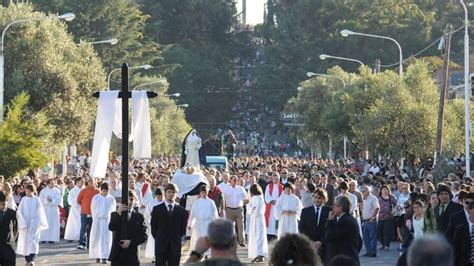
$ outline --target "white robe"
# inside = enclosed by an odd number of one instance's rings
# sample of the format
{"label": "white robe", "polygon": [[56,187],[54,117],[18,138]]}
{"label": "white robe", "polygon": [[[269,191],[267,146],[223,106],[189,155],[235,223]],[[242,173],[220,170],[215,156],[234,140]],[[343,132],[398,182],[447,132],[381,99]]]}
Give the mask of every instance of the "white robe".
{"label": "white robe", "polygon": [[148,236],[146,245],[145,250],[145,257],[148,258],[152,258],[152,260],[155,256],[155,240],[151,232],[151,214],[154,207],[158,205],[163,203],[165,201],[158,201],[156,198],[149,201],[146,207],[145,212],[144,219],[145,217],[145,223],[147,226],[147,234]]}
{"label": "white robe", "polygon": [[[267,186],[265,190],[265,203],[269,203],[273,200],[277,201],[276,200],[280,197],[279,192],[278,185],[276,185],[272,183]],[[272,205],[270,210],[269,219],[269,223],[267,229],[267,234],[270,235],[277,235],[276,223],[275,212],[275,205]],[[273,190],[271,196],[269,186],[273,186]],[[284,193],[282,190],[282,194]]]}
{"label": "white robe", "polygon": [[186,155],[185,166],[189,165],[194,167],[198,169],[200,169],[199,153],[199,149],[200,149],[202,145],[202,141],[200,137],[197,136],[197,134],[192,134],[196,132],[194,130],[193,130],[186,139],[185,144],[185,153]]}
{"label": "white robe", "polygon": [[190,215],[189,217],[188,226],[192,228],[191,235],[190,246],[190,250],[194,250],[197,239],[204,236],[207,236],[207,230],[208,226],[213,220],[218,218],[218,212],[214,201],[208,198],[201,198],[196,200],[193,205],[191,209]]}
{"label": "white robe", "polygon": [[[278,221],[279,219],[278,234],[278,238],[282,237],[285,233],[299,233],[298,226],[298,221],[299,221],[302,209],[302,204],[299,198],[293,194],[289,195],[283,193],[281,197],[277,201],[275,205],[275,216]],[[293,211],[297,214],[289,214],[291,215],[281,213],[284,211]]]}
{"label": "white robe", "polygon": [[6,207],[12,209],[12,210],[16,210],[17,208],[17,206],[14,200],[12,195],[11,195],[7,198],[6,203]]}
{"label": "white robe", "polygon": [[109,256],[112,244],[112,238],[113,236],[112,231],[109,230],[108,225],[110,221],[111,213],[116,211],[116,205],[115,198],[110,195],[105,196],[105,197],[100,194],[96,194],[92,199],[91,205],[92,225],[90,235],[91,237],[89,247],[89,257],[94,258],[107,259]]}
{"label": "white robe", "polygon": [[247,206],[247,213],[250,213],[249,231],[248,238],[248,258],[254,258],[258,256],[268,257],[268,243],[266,235],[265,212],[265,202],[262,196],[252,196],[248,205]]}
{"label": "white robe", "polygon": [[79,228],[81,227],[80,214],[80,206],[77,202],[77,197],[81,189],[75,186],[69,191],[68,197],[68,201],[70,208],[66,226],[65,231],[64,239],[68,240],[72,240],[76,241],[79,240],[80,232]]}
{"label": "white robe", "polygon": [[48,228],[48,223],[43,207],[39,198],[35,196],[31,197],[26,196],[22,198],[22,199],[18,207],[17,214],[19,236],[18,237],[17,249],[16,253],[20,255],[26,256],[30,254],[38,254],[39,249],[39,245],[40,231]]}
{"label": "white robe", "polygon": [[[53,188],[46,187],[41,190],[39,197],[43,206],[48,223],[48,229],[42,231],[40,235],[40,241],[50,241],[59,242],[60,236],[60,227],[59,206],[61,202],[61,193],[59,189],[53,187]],[[52,201],[48,203],[47,197],[49,196]]]}

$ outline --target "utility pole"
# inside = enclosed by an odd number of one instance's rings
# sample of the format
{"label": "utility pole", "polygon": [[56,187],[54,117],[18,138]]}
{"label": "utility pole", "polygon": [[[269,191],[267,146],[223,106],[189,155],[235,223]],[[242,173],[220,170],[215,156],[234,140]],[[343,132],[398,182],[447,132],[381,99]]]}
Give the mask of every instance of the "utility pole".
{"label": "utility pole", "polygon": [[445,104],[446,96],[449,84],[449,65],[450,57],[451,39],[453,31],[453,27],[451,24],[447,24],[444,32],[445,44],[444,54],[443,61],[443,72],[441,82],[440,95],[438,115],[437,136],[436,149],[434,161],[435,165],[440,158],[442,154],[442,145],[443,125]]}
{"label": "utility pole", "polygon": [[242,24],[245,28],[246,23],[247,25],[246,21],[246,17],[247,9],[246,0],[242,0]]}
{"label": "utility pole", "polygon": [[374,69],[374,73],[380,73],[381,64],[381,60],[377,58],[375,61]]}

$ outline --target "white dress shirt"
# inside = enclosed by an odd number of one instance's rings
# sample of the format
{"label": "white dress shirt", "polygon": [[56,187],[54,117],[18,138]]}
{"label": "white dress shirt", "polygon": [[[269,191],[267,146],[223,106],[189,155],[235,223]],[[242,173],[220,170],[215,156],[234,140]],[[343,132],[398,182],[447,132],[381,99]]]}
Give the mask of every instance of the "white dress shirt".
{"label": "white dress shirt", "polygon": [[233,187],[230,185],[228,186],[223,187],[222,193],[223,193],[226,205],[226,207],[232,208],[236,208],[243,207],[243,200],[248,198],[245,190],[242,186],[236,185],[237,186]]}

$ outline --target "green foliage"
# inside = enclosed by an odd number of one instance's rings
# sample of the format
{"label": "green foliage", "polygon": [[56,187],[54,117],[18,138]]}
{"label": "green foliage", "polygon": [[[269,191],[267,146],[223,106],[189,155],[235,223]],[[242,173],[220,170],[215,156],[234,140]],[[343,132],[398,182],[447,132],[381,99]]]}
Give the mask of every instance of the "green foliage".
{"label": "green foliage", "polygon": [[32,1],[38,9],[47,12],[60,12],[58,13],[73,12],[76,16],[74,22],[70,24],[69,29],[73,34],[76,42],[84,41],[89,42],[103,40],[112,38],[116,38],[120,41],[116,45],[100,44],[94,46],[103,62],[106,69],[110,70],[120,67],[125,61],[132,65],[151,64],[160,58],[160,54],[156,43],[149,41],[145,38],[145,28],[146,22],[149,16],[143,14],[139,6],[135,1],[123,0],[109,0],[57,1],[53,2],[41,0]]}
{"label": "green foliage", "polygon": [[163,50],[164,63],[170,64],[177,63],[183,66],[166,75],[170,84],[170,92],[182,92],[182,101],[191,105],[186,111],[189,121],[198,122],[223,122],[230,116],[237,85],[232,75],[234,66],[232,60],[239,56],[245,56],[254,51],[249,47],[250,37],[247,33],[238,31],[237,12],[235,5],[232,1],[215,0],[171,1],[159,1],[141,0],[143,12],[151,16],[146,28],[147,38],[166,46]]}
{"label": "green foliage", "polygon": [[[389,155],[395,158],[409,157],[420,158],[432,157],[435,147],[437,124],[438,101],[439,97],[437,85],[433,81],[427,63],[420,61],[416,61],[407,68],[405,75],[401,77],[392,71],[387,71],[377,74],[372,74],[368,68],[361,68],[361,74],[357,75],[346,73],[339,68],[330,69],[329,73],[346,80],[346,88],[340,89],[340,81],[336,78],[313,78],[302,83],[303,89],[298,93],[298,97],[291,99],[286,108],[296,111],[301,114],[301,118],[305,125],[303,135],[307,142],[316,144],[320,141],[326,141],[328,134],[339,140],[344,134],[353,140],[360,150],[367,144],[371,153]],[[463,118],[462,107],[462,102],[455,100],[446,105],[443,136],[444,142],[444,151],[455,154],[462,151]]]}
{"label": "green foliage", "polygon": [[[32,22],[19,24],[12,27],[7,31],[5,41],[5,90],[6,102],[12,99],[22,91],[26,91],[32,97],[29,106],[34,112],[43,111],[55,128],[54,138],[56,143],[62,143],[66,141],[79,144],[89,139],[95,106],[95,101],[91,96],[92,92],[105,87],[104,78],[105,74],[100,61],[91,46],[76,46],[71,35],[67,33],[65,24],[56,20],[46,20],[39,22]],[[0,25],[5,25],[12,21],[26,18],[43,17],[43,13],[33,12],[31,5],[19,5],[0,9]]]}
{"label": "green foliage", "polygon": [[13,99],[7,109],[7,114],[4,122],[0,124],[0,173],[8,178],[31,168],[42,166],[48,162],[47,156],[53,153],[56,144],[53,140],[52,135],[54,128],[48,122],[44,113],[33,113],[26,107],[30,98],[26,93],[21,93]]}

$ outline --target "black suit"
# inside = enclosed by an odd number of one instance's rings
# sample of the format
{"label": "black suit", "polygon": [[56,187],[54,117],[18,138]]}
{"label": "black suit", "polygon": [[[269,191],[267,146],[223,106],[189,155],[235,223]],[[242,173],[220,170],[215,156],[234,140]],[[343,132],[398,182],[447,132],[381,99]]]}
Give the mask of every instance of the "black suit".
{"label": "black suit", "polygon": [[469,225],[464,209],[452,215],[450,219],[448,228],[447,232],[448,238],[452,245],[454,250],[455,260],[455,265],[460,266],[465,266],[469,265],[469,261],[471,252],[471,245],[470,232],[468,227]]}
{"label": "black suit", "polygon": [[325,241],[324,237],[325,231],[325,227],[327,220],[329,214],[330,208],[326,206],[321,206],[320,209],[319,220],[319,224],[317,223],[316,208],[314,205],[303,209],[301,215],[299,223],[299,232],[305,235],[312,241],[320,241],[323,245],[319,253],[320,257],[324,262],[325,254]]}
{"label": "black suit", "polygon": [[329,265],[330,260],[336,256],[340,254],[345,255],[351,257],[359,266],[360,263],[358,254],[360,250],[361,244],[361,239],[359,233],[359,227],[357,222],[355,218],[347,213],[341,216],[337,222],[336,219],[328,221],[326,227],[325,237],[327,245],[326,257],[326,265]]}
{"label": "black suit", "polygon": [[443,234],[448,238],[450,237],[447,234],[448,227],[449,221],[451,215],[462,210],[463,210],[463,205],[450,201],[448,205],[441,216],[439,215],[440,209],[440,204],[439,204],[434,208],[435,216],[437,224],[438,231]]}
{"label": "black suit", "polygon": [[6,209],[6,211],[0,212],[0,265],[5,266],[15,265],[16,260],[16,256],[15,252],[10,244],[15,241],[15,237],[14,232],[17,228],[16,212],[11,209]]}
{"label": "black suit", "polygon": [[158,205],[153,208],[151,222],[151,232],[155,240],[155,249],[156,265],[163,266],[178,266],[180,262],[181,252],[181,239],[186,233],[186,212],[184,208],[176,204],[175,203],[171,214],[168,210],[168,202],[165,201],[163,204]]}
{"label": "black suit", "polygon": [[319,184],[317,187],[325,189],[327,193],[328,199],[326,203],[327,206],[332,207],[334,199],[334,186],[329,183],[326,183],[326,185]]}
{"label": "black suit", "polygon": [[[138,254],[138,246],[147,240],[146,228],[143,215],[135,211],[133,211],[127,223],[127,233],[125,237],[121,238],[121,226],[122,216],[115,212],[111,213],[111,219],[109,225],[109,230],[113,232],[113,240],[109,259],[112,263],[112,265],[140,265]],[[130,246],[126,249],[120,248],[120,240],[131,240]],[[123,215],[128,215],[128,212],[124,212]]]}

